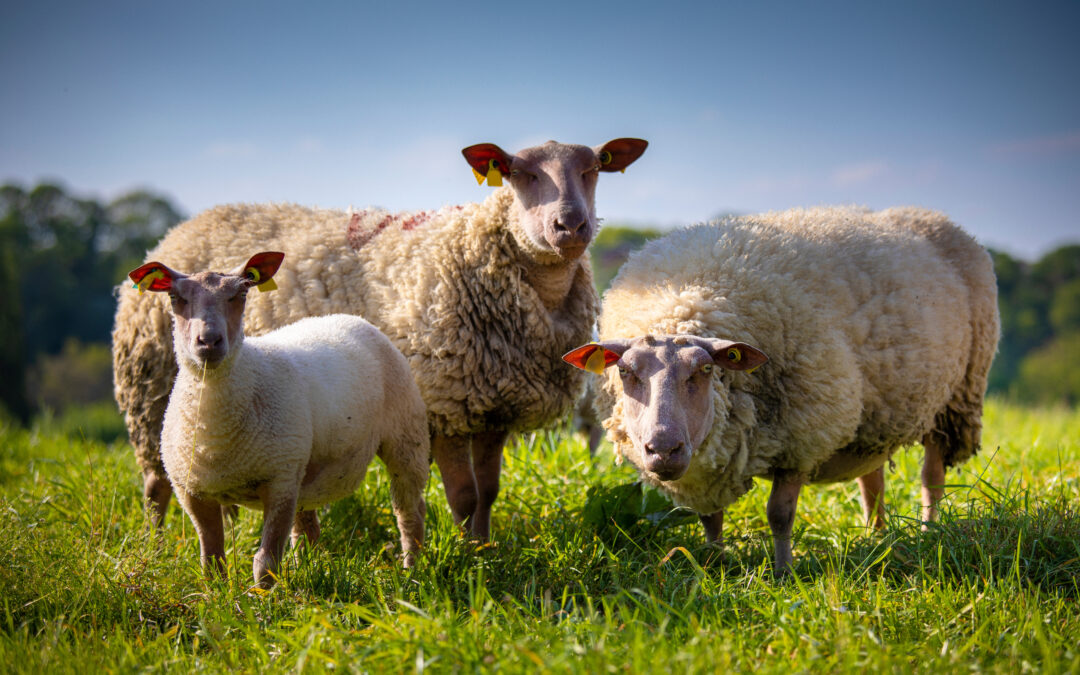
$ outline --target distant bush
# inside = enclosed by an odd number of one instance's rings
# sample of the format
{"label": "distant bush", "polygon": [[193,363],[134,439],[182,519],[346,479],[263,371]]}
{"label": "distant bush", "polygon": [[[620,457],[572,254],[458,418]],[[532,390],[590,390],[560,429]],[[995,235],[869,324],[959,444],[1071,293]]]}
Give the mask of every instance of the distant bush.
{"label": "distant bush", "polygon": [[39,431],[53,435],[59,435],[93,441],[99,441],[107,444],[127,440],[127,431],[123,417],[114,401],[108,399],[86,405],[70,406],[59,413],[47,409],[35,419],[34,426]]}
{"label": "distant bush", "polygon": [[81,406],[105,400],[112,401],[112,386],[111,353],[108,345],[101,343],[84,344],[74,338],[67,338],[59,354],[42,354],[29,374],[28,388],[31,399],[39,408],[61,413],[73,406]]}

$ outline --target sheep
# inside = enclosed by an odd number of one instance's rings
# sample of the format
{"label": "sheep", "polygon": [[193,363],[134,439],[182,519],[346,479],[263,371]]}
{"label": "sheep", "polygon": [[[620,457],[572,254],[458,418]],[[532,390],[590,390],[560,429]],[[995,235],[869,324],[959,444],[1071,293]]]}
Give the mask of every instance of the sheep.
{"label": "sheep", "polygon": [[363,479],[370,461],[377,453],[389,469],[392,501],[400,533],[405,567],[411,567],[424,538],[425,490],[429,472],[429,441],[424,406],[404,358],[384,335],[361,317],[340,314],[306,318],[258,337],[244,338],[243,317],[249,287],[269,288],[285,254],[269,251],[254,256],[232,273],[182,274],[157,261],[144,264],[129,275],[139,289],[169,294],[173,316],[173,349],[180,367],[164,416],[160,456],[172,486],[198,533],[203,567],[224,569],[224,537],[220,505],[238,504],[264,511],[261,543],[253,562],[254,583],[266,588],[273,584],[291,524],[293,544],[316,542],[320,528],[314,508],[351,494]]}
{"label": "sheep", "polygon": [[[480,204],[449,206],[440,210],[392,214],[376,208],[352,213],[287,205],[233,205],[211,209],[172,229],[149,255],[195,269],[228,269],[242,261],[232,252],[250,245],[283,250],[295,263],[282,272],[287,283],[275,303],[254,297],[244,322],[252,336],[307,316],[337,313],[361,314],[386,334],[407,357],[428,410],[432,452],[442,476],[454,520],[481,540],[489,535],[491,507],[499,488],[503,445],[508,433],[551,426],[568,413],[583,383],[559,361],[563,352],[587,340],[599,309],[586,250],[597,228],[593,198],[599,171],[622,171],[645,151],[646,141],[623,137],[594,148],[550,142],[511,155],[490,142],[462,150],[477,177],[501,186],[504,173],[510,182]],[[157,442],[161,418],[176,366],[167,335],[171,321],[163,301],[127,294],[120,298],[113,335],[115,397],[125,415],[154,522],[162,522],[171,490],[161,467]]]}
{"label": "sheep", "polygon": [[921,440],[925,450],[922,503],[924,521],[937,520],[946,467],[962,463],[979,449],[986,379],[999,337],[995,276],[988,253],[941,213],[915,208],[896,208],[877,212],[851,207],[823,207],[751,216],[680,230],[652,242],[626,262],[603,299],[599,344],[585,344],[564,357],[575,366],[605,373],[596,406],[618,457],[630,459],[645,480],[701,516],[708,541],[720,544],[724,509],[751,488],[756,476],[773,481],[766,511],[774,542],[776,571],[782,575],[792,566],[791,534],[799,490],[803,484],[858,479],[868,526],[884,527],[883,465],[899,447]]}

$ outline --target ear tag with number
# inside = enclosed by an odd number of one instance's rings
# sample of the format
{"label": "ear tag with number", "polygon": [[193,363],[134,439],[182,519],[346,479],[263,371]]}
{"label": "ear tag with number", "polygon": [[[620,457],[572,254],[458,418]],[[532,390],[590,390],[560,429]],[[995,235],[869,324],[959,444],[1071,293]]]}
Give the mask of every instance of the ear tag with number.
{"label": "ear tag with number", "polygon": [[496,159],[489,159],[489,168],[486,176],[489,186],[494,187],[498,187],[502,186],[502,175],[495,160]]}

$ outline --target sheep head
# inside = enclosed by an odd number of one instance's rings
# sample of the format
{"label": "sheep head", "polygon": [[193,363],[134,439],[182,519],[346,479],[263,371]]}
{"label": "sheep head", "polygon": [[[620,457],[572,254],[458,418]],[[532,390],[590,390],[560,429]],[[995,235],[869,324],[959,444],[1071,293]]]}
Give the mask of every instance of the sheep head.
{"label": "sheep head", "polygon": [[624,429],[640,459],[636,464],[662,481],[678,480],[686,472],[694,452],[706,438],[713,422],[712,391],[717,367],[729,370],[752,370],[769,360],[764,353],[745,343],[687,335],[650,336],[601,342],[578,347],[562,357],[576,367],[596,372],[615,365],[619,370]]}
{"label": "sheep head", "polygon": [[622,171],[644,152],[648,143],[642,139],[620,138],[595,147],[557,143],[553,141],[523,150],[515,155],[507,153],[494,144],[484,143],[464,148],[462,153],[481,181],[486,178],[490,185],[501,185],[504,174],[515,193],[515,204],[521,224],[532,245],[544,254],[565,260],[575,260],[583,254],[598,229],[595,211],[595,188],[599,172]]}
{"label": "sheep head", "polygon": [[263,252],[255,255],[232,273],[201,272],[189,275],[174,270],[158,262],[149,262],[130,272],[129,276],[139,291],[165,292],[169,294],[174,322],[174,346],[180,363],[198,369],[219,367],[243,341],[243,317],[247,291],[254,285],[265,291],[274,288],[272,278],[282,263],[284,254],[279,252]]}

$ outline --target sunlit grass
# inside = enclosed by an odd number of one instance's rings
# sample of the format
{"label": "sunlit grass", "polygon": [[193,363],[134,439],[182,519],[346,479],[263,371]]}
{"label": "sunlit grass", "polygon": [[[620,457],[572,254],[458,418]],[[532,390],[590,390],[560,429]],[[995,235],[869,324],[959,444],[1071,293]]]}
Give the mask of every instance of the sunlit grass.
{"label": "sunlit grass", "polygon": [[983,452],[950,474],[943,521],[923,532],[918,521],[920,447],[901,451],[887,474],[889,525],[879,536],[863,529],[855,484],[807,487],[798,504],[794,578],[778,583],[771,574],[772,547],[763,511],[768,485],[763,482],[725,516],[725,550],[707,547],[695,519],[651,517],[652,501],[606,525],[586,516],[636,478],[630,468],[615,466],[606,448],[594,460],[578,440],[563,431],[526,435],[507,448],[503,487],[495,512],[493,542],[479,549],[461,539],[452,524],[436,471],[428,487],[427,545],[417,569],[405,573],[386,546],[398,542],[389,503],[386,471],[376,464],[361,491],[322,511],[323,538],[318,547],[289,556],[280,585],[265,595],[248,589],[260,518],[244,511],[228,536],[229,579],[206,579],[198,568],[195,532],[174,502],[162,532],[153,534],[140,507],[141,487],[129,447],[43,424],[32,430],[0,429],[0,660],[10,672],[173,670],[431,672],[493,670],[570,672],[917,671],[1075,672],[1080,666],[1080,489],[1080,414],[1076,410],[1023,408],[995,400],[987,405]]}

